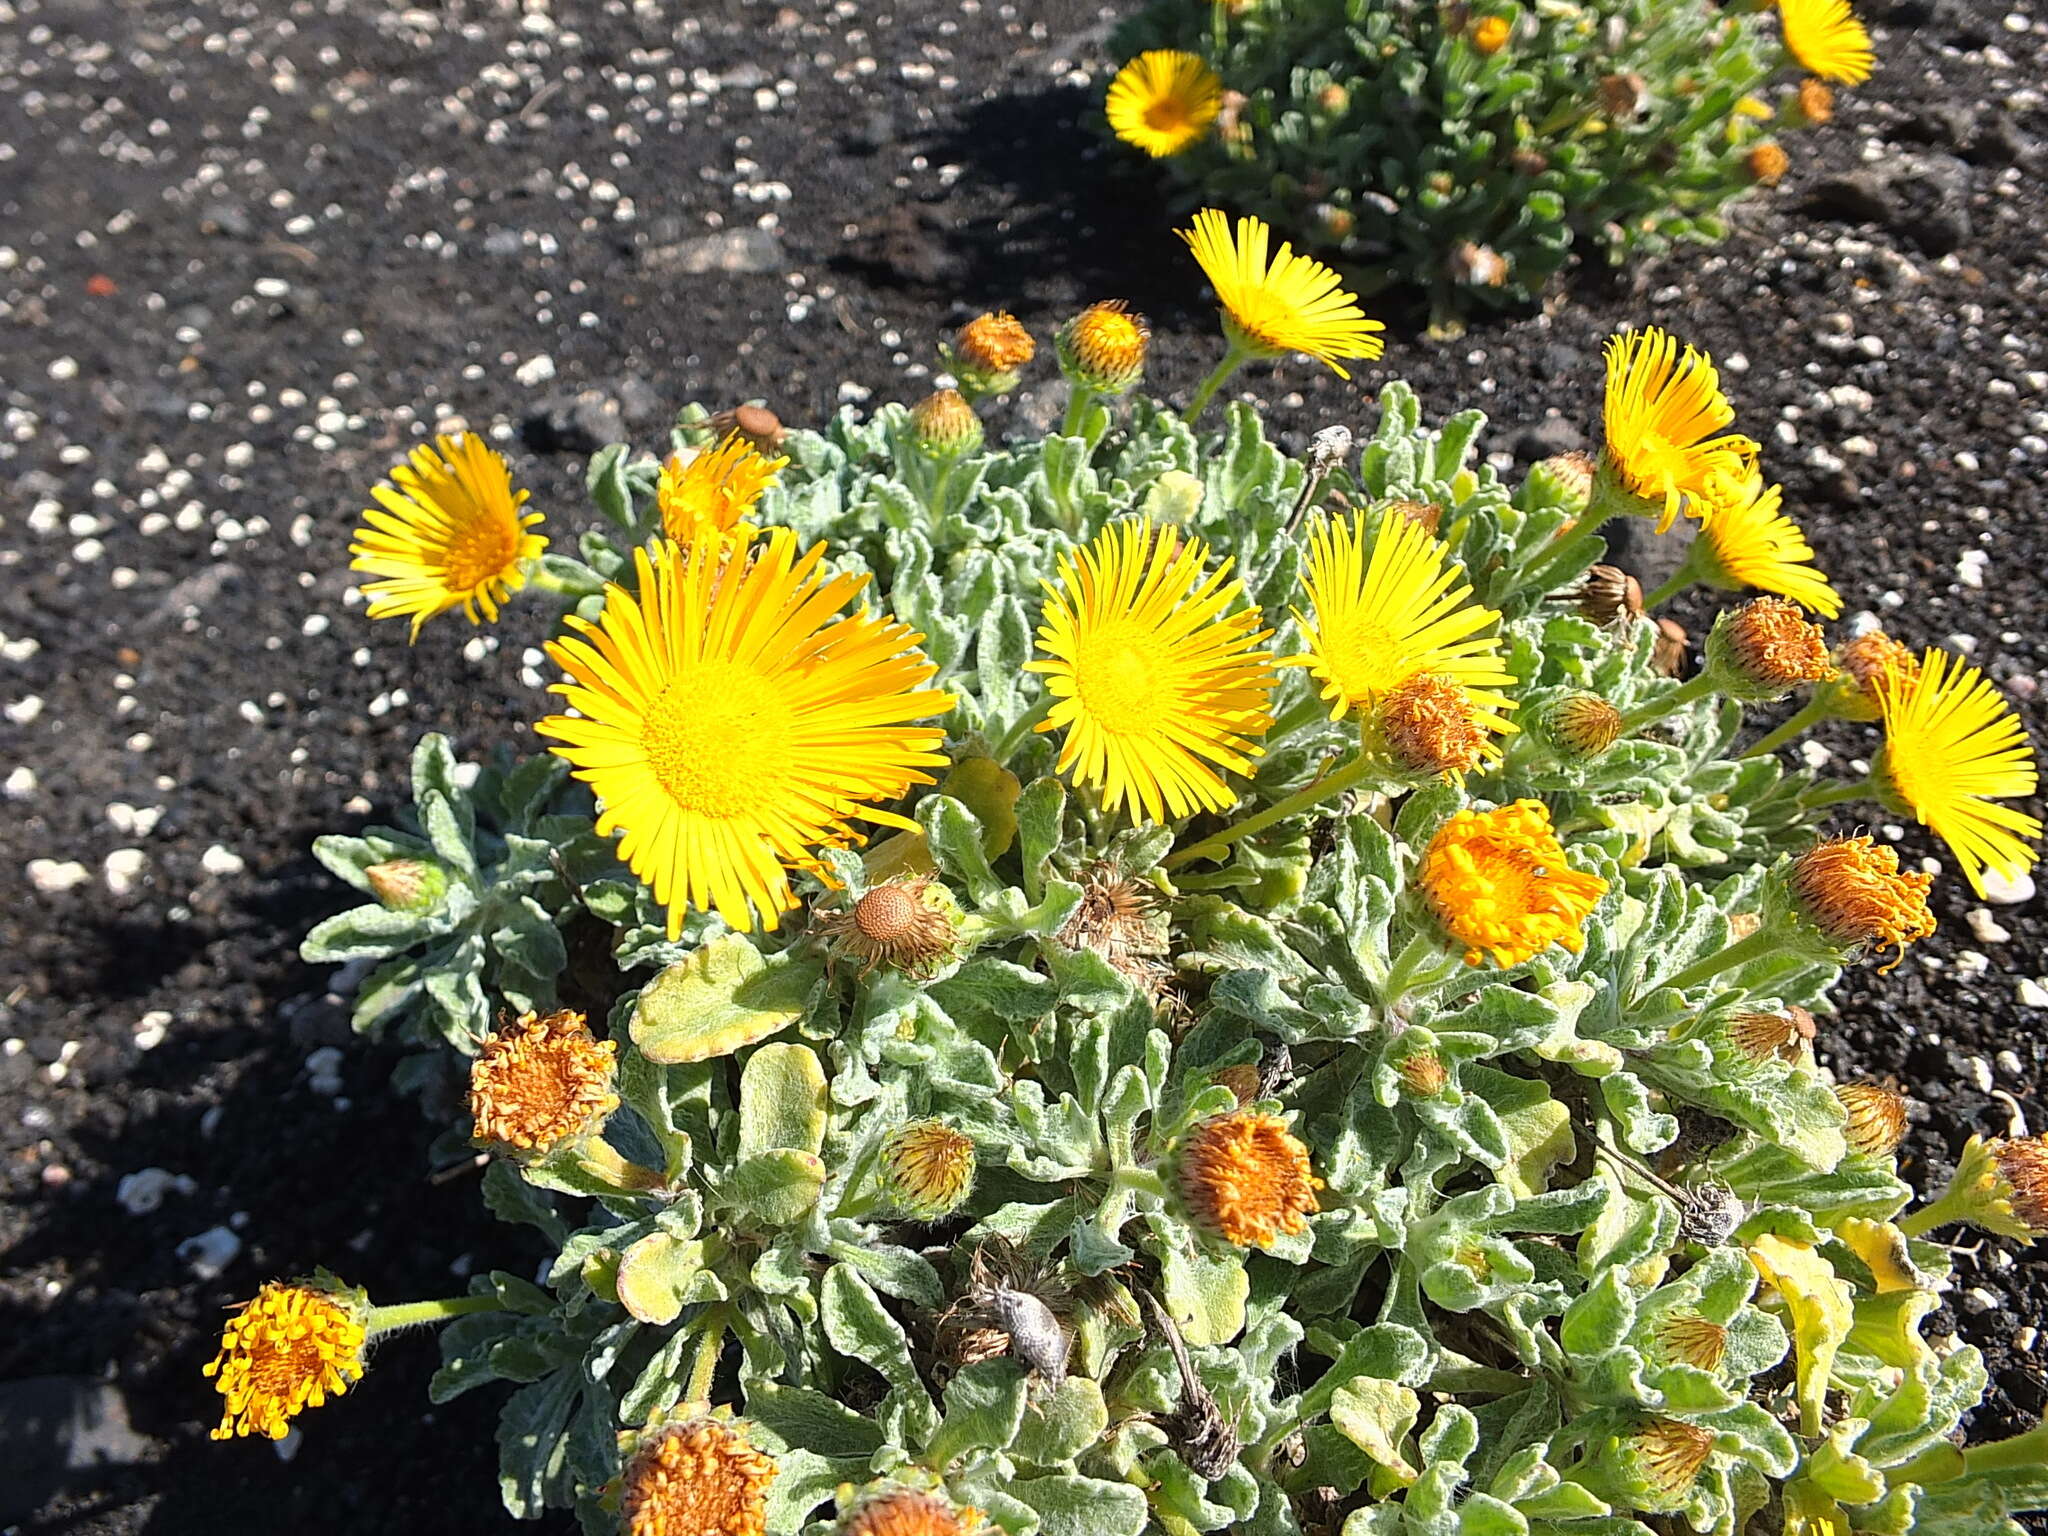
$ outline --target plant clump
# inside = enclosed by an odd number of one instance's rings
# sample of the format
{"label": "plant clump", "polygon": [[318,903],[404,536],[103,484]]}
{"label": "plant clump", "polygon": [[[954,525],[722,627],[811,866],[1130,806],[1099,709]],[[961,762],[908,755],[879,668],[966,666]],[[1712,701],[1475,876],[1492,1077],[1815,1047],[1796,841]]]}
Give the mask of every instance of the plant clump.
{"label": "plant clump", "polygon": [[1445,330],[1473,311],[1534,301],[1573,258],[1618,264],[1683,242],[1724,239],[1726,206],[1749,191],[1781,182],[1797,157],[1786,136],[1829,121],[1834,109],[1830,83],[1857,85],[1876,63],[1869,36],[1845,0],[1789,0],[1753,5],[1657,5],[1638,0],[1529,4],[1519,0],[1259,0],[1241,5],[1155,0],[1116,32],[1111,47],[1124,63],[1105,89],[1106,128],[1148,164],[1163,164],[1191,199],[1258,216],[1346,271],[1421,290]]}
{"label": "plant clump", "polygon": [[[1833,652],[1795,594],[1767,593],[1724,619],[1703,670],[1673,678],[1640,590],[1599,562],[1609,517],[1716,524],[1758,467],[1708,360],[1658,331],[1615,339],[1600,463],[1538,466],[1511,483],[1479,455],[1476,411],[1427,425],[1411,391],[1388,383],[1369,431],[1331,425],[1292,456],[1243,402],[1203,425],[1218,379],[1269,342],[1350,357],[1372,337],[1353,296],[1211,220],[1197,254],[1239,253],[1218,373],[1184,411],[1141,391],[1144,322],[1106,303],[1057,331],[1072,398],[1062,430],[992,447],[966,391],[759,440],[692,408],[655,452],[600,451],[578,557],[536,553],[503,591],[560,606],[558,712],[534,709],[544,749],[463,766],[439,736],[420,742],[400,824],[318,841],[317,856],[364,898],[312,931],[308,960],[364,963],[355,1022],[420,1047],[400,1071],[427,1104],[466,1104],[444,1146],[484,1149],[483,1199],[546,1246],[537,1278],[492,1269],[457,1297],[380,1306],[326,1278],[267,1288],[228,1323],[215,1373],[233,1432],[273,1434],[359,1377],[377,1340],[416,1323],[443,1324],[432,1399],[502,1389],[501,1494],[515,1516],[573,1507],[585,1529],[643,1536],[1653,1536],[1839,1532],[2012,1536],[2014,1512],[2048,1505],[2042,1433],[1969,1447],[1957,1430],[1986,1387],[1978,1352],[1922,1336],[1949,1266],[1931,1231],[1963,1222],[2023,1240],[2048,1228],[2048,1154],[2024,1135],[1969,1144],[1948,1192],[1916,1210],[1895,1161],[1907,1106],[1891,1087],[1832,1081],[1820,1063],[1844,968],[1896,957],[1933,928],[1929,875],[1833,819],[1855,800],[1907,806],[1974,872],[2025,870],[2036,830],[2005,803],[2034,781],[2005,704],[1960,663],[1852,636]],[[1826,780],[1774,753],[1815,719],[1851,714],[1892,737],[1863,780]],[[1030,365],[1020,330],[998,315],[949,341],[989,377]],[[1753,739],[1755,700],[1804,693],[1787,724]],[[465,440],[444,450],[482,485],[510,472]],[[1217,14],[1247,27],[1275,0]]]}

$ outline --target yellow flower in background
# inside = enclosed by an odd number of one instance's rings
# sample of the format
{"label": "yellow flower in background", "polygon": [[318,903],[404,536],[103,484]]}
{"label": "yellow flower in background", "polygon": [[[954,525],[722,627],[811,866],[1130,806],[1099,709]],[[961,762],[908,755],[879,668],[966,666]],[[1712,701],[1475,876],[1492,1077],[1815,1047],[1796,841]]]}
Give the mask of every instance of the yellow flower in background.
{"label": "yellow flower in background", "polygon": [[1512,24],[1507,18],[1495,15],[1482,18],[1473,26],[1469,35],[1474,48],[1483,55],[1492,56],[1505,47],[1512,34]]}
{"label": "yellow flower in background", "polygon": [[432,445],[421,445],[390,472],[391,486],[378,485],[372,493],[379,505],[363,512],[366,525],[355,530],[350,569],[383,578],[364,585],[370,619],[410,616],[413,639],[432,617],[459,607],[476,623],[496,619],[507,594],[525,585],[524,564],[539,557],[548,540],[527,530],[543,521],[542,513],[520,513],[530,493],[513,488],[506,460],[473,433],[438,437]]}
{"label": "yellow flower in background", "polygon": [[598,621],[564,620],[573,634],[546,647],[571,680],[553,687],[578,714],[551,716],[536,727],[597,793],[599,835],[621,834],[619,855],[669,909],[669,936],[679,934],[685,909],[715,910],[735,929],[772,928],[794,903],[788,868],[814,866],[817,849],[859,841],[849,817],[914,831],[914,824],[878,806],[931,779],[924,769],[944,764],[942,728],[911,725],[950,709],[951,695],[925,688],[937,669],[915,646],[922,635],[868,611],[837,618],[868,578],[824,571],[822,543],[799,553],[793,532],[775,528],[743,560],[706,545],[635,550],[637,593],[609,585]]}
{"label": "yellow flower in background", "polygon": [[1488,811],[1462,810],[1443,824],[1424,851],[1416,880],[1446,934],[1466,948],[1465,963],[1476,966],[1489,951],[1496,965],[1515,966],[1554,944],[1577,954],[1584,946],[1583,925],[1608,888],[1604,878],[1571,868],[1542,802],[1523,800]]}
{"label": "yellow flower in background", "polygon": [[1743,480],[1722,482],[1701,525],[1690,560],[1702,582],[1728,592],[1751,588],[1790,599],[1829,620],[1839,616],[1843,603],[1825,574],[1814,566],[1814,552],[1799,526],[1782,512],[1782,486],[1764,487],[1761,476],[1752,475]]}
{"label": "yellow flower in background", "polygon": [[709,537],[730,534],[752,512],[766,488],[788,461],[785,457],[768,458],[736,430],[711,449],[700,451],[688,460],[673,455],[663,464],[655,495],[665,535],[676,544],[687,546]]}
{"label": "yellow flower in background", "polygon": [[1700,518],[1710,511],[1709,494],[1717,480],[1747,481],[1758,444],[1740,435],[1714,436],[1734,420],[1734,412],[1721,389],[1710,357],[1655,327],[1622,332],[1607,343],[1603,451],[1598,479],[1613,482],[1646,512],[1661,511],[1658,532],[1667,531],[1681,510]]}
{"label": "yellow flower in background", "polygon": [[1123,66],[1109,86],[1105,107],[1108,123],[1119,138],[1158,159],[1177,155],[1201,137],[1221,109],[1222,81],[1196,54],[1174,50],[1153,50],[1138,55]]}
{"label": "yellow flower in background", "polygon": [[1057,770],[1102,791],[1105,808],[1114,811],[1129,803],[1134,813],[1154,822],[1232,806],[1236,796],[1217,770],[1246,774],[1263,749],[1255,741],[1272,723],[1266,709],[1274,683],[1274,662],[1259,644],[1270,636],[1256,609],[1238,607],[1244,596],[1227,563],[1207,572],[1208,548],[1173,527],[1138,518],[1107,525],[1086,548],[1061,556],[1058,584],[1048,583],[1038,648],[1045,657],[1025,669],[1043,674],[1055,702],[1038,731],[1067,730]]}
{"label": "yellow flower in background", "polygon": [[620,1510],[625,1536],[767,1536],[767,1495],[778,1470],[775,1463],[730,1423],[708,1418],[663,1426],[643,1436],[619,1477]]}
{"label": "yellow flower in background", "polygon": [[202,1370],[226,1401],[225,1416],[210,1436],[217,1440],[254,1434],[282,1440],[293,1417],[343,1393],[363,1375],[366,1334],[361,1298],[311,1282],[271,1282],[238,1308],[224,1328],[218,1356]]}
{"label": "yellow flower in background", "polygon": [[1996,802],[2035,794],[2038,780],[2034,751],[2016,714],[1982,672],[1950,653],[1930,647],[1920,662],[1917,679],[1893,661],[1876,696],[1886,736],[1871,773],[1881,800],[1897,814],[1912,814],[1946,843],[1978,896],[1986,894],[1981,873],[1988,868],[2010,878],[2030,869],[2038,856],[2028,840],[2040,838],[2043,824],[2033,815]]}
{"label": "yellow flower in background", "polygon": [[1308,649],[1281,664],[1307,666],[1323,682],[1322,697],[1330,703],[1332,720],[1354,712],[1377,712],[1387,695],[1422,674],[1461,687],[1472,704],[1476,723],[1499,735],[1516,729],[1506,716],[1515,705],[1501,690],[1516,685],[1503,660],[1496,611],[1471,602],[1472,589],[1448,549],[1421,525],[1404,516],[1384,512],[1368,558],[1363,512],[1321,522],[1311,530],[1305,586],[1314,616],[1296,610]]}
{"label": "yellow flower in background", "polygon": [[1188,1132],[1175,1159],[1175,1187],[1190,1220],[1200,1229],[1240,1247],[1263,1245],[1280,1235],[1298,1235],[1307,1229],[1307,1217],[1319,1211],[1316,1193],[1323,1183],[1313,1175],[1308,1151],[1279,1117],[1237,1110],[1202,1121]]}
{"label": "yellow flower in background", "polygon": [[1339,359],[1372,359],[1383,354],[1382,324],[1365,316],[1334,270],[1283,242],[1269,260],[1270,228],[1263,220],[1249,216],[1238,219],[1234,238],[1228,217],[1217,209],[1205,209],[1196,215],[1192,230],[1180,231],[1215,290],[1225,314],[1226,330],[1234,347],[1259,358],[1302,352],[1349,379]]}
{"label": "yellow flower in background", "polygon": [[1874,54],[1868,32],[1845,0],[1779,0],[1780,17],[1786,47],[1802,67],[1824,80],[1853,85],[1867,81],[1874,67]]}

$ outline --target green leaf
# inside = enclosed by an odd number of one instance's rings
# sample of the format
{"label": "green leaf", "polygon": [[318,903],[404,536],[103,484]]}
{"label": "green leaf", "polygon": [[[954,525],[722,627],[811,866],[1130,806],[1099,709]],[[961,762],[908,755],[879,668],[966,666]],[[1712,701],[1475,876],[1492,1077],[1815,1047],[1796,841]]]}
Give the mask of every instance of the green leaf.
{"label": "green leaf", "polygon": [[704,1246],[701,1240],[685,1240],[658,1230],[634,1242],[622,1255],[616,1274],[619,1301],[636,1320],[664,1327],[677,1319],[703,1269]]}
{"label": "green leaf", "polygon": [[1354,1444],[1403,1482],[1413,1482],[1421,1473],[1404,1458],[1401,1447],[1419,1415],[1420,1400],[1410,1388],[1393,1382],[1361,1375],[1338,1387],[1331,1397],[1329,1411],[1332,1423]]}
{"label": "green leaf", "polygon": [[931,854],[943,872],[963,882],[973,903],[979,904],[991,900],[1002,887],[990,868],[985,829],[973,811],[960,800],[949,795],[933,793],[918,802],[915,817],[924,830]]}
{"label": "green leaf", "polygon": [[1129,1484],[1079,1476],[1062,1475],[1019,1480],[1009,1485],[1008,1491],[1040,1515],[1040,1536],[1144,1536],[1148,1508],[1143,1492]]}
{"label": "green leaf", "polygon": [[965,1365],[947,1385],[944,1397],[944,1418],[925,1452],[925,1463],[942,1469],[973,1450],[999,1452],[1010,1446],[1023,1420],[1027,1390],[1026,1374],[1015,1360],[1006,1358]]}
{"label": "green leaf", "polygon": [[721,936],[660,973],[642,992],[629,1027],[633,1043],[654,1063],[671,1064],[701,1061],[734,1053],[789,1026],[804,1014],[824,976],[820,962],[783,953],[766,958],[742,935]]}
{"label": "green leaf", "polygon": [[826,1076],[813,1050],[802,1044],[772,1043],[755,1050],[743,1070],[739,1098],[740,1137],[738,1154],[741,1159],[776,1149],[795,1149],[814,1155],[822,1150],[828,1120]]}
{"label": "green leaf", "polygon": [[579,1390],[579,1373],[566,1368],[513,1393],[502,1409],[496,1436],[499,1452],[501,1496],[505,1509],[517,1519],[537,1518],[546,1506],[550,1490],[559,1485],[564,1475],[567,1450],[565,1430]]}
{"label": "green leaf", "polygon": [[919,1400],[929,1402],[912,1356],[908,1340],[900,1324],[886,1310],[865,1278],[849,1265],[837,1264],[827,1270],[820,1285],[820,1320],[831,1347],[874,1368],[889,1384]]}
{"label": "green leaf", "polygon": [[824,1161],[814,1154],[790,1148],[779,1148],[742,1159],[720,1186],[722,1196],[753,1222],[770,1227],[787,1226],[800,1220],[816,1204],[828,1176]]}
{"label": "green leaf", "polygon": [[1099,1384],[1085,1377],[1071,1374],[1052,1392],[1035,1401],[1029,1401],[1009,1451],[1013,1459],[1039,1466],[1050,1466],[1069,1461],[1096,1443],[1108,1426],[1108,1411]]}
{"label": "green leaf", "polygon": [[780,1436],[794,1448],[807,1449],[825,1456],[871,1457],[885,1443],[881,1426],[830,1396],[808,1388],[763,1381],[747,1391],[746,1415]]}
{"label": "green leaf", "polygon": [[1235,1254],[1213,1254],[1197,1249],[1184,1251],[1172,1245],[1172,1235],[1166,1235],[1159,1243],[1163,1300],[1188,1346],[1201,1347],[1226,1345],[1243,1330],[1250,1280],[1242,1262]]}

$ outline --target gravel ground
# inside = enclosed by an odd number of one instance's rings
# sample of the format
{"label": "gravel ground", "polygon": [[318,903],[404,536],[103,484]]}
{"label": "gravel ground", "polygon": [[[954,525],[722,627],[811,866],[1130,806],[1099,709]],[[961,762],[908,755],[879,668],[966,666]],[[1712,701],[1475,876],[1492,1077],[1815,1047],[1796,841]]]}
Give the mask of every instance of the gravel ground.
{"label": "gravel ground", "polygon": [[[448,0],[433,9],[225,0],[0,0],[0,630],[0,1426],[21,1420],[26,1377],[88,1389],[107,1466],[45,1498],[32,1462],[0,1496],[0,1527],[74,1532],[498,1530],[489,1393],[421,1419],[432,1346],[404,1339],[285,1456],[205,1441],[215,1401],[198,1374],[227,1302],[320,1262],[390,1298],[459,1290],[470,1266],[529,1267],[524,1238],[483,1218],[469,1181],[425,1178],[428,1125],[382,1089],[392,1054],[352,1042],[324,977],[296,963],[295,938],[339,896],[304,851],[312,836],[387,812],[419,732],[528,746],[542,681],[533,614],[484,633],[444,619],[411,648],[352,600],[344,550],[365,488],[429,422],[492,432],[559,528],[579,523],[581,452],[626,429],[651,443],[677,403],[765,397],[791,423],[928,388],[932,342],[983,305],[1006,304],[1042,333],[1093,297],[1127,296],[1155,323],[1155,385],[1183,395],[1217,355],[1212,320],[1154,189],[1080,128],[1111,15],[1077,0],[797,0],[791,4]],[[2048,23],[2036,8],[1891,0],[1874,16],[1881,66],[1727,244],[1578,288],[1561,308],[1432,342],[1398,312],[1387,362],[1438,412],[1484,404],[1497,450],[1529,457],[1576,444],[1594,420],[1600,339],[1620,323],[1654,319],[1711,348],[1838,585],[1904,637],[1968,648],[2043,732],[2048,345],[2041,332]],[[2048,924],[2038,898],[1983,909],[1952,879],[1937,888],[1943,931],[1889,978],[1851,981],[1823,1043],[1842,1069],[1899,1076],[1921,1100],[1908,1175],[1938,1182],[1967,1132],[2046,1122]],[[2048,1308],[2048,1253],[1992,1238],[1962,1256],[1961,1285],[1934,1325],[1986,1350],[1995,1378],[1977,1433],[2025,1428],[2048,1396],[2033,1327]],[[1376,370],[1348,385],[1297,361],[1246,377],[1290,434],[1365,419]],[[1004,409],[1043,423],[1061,402],[1042,384]],[[1917,829],[1879,828],[1917,858],[1933,851]],[[1848,760],[1870,737],[1823,735]]]}

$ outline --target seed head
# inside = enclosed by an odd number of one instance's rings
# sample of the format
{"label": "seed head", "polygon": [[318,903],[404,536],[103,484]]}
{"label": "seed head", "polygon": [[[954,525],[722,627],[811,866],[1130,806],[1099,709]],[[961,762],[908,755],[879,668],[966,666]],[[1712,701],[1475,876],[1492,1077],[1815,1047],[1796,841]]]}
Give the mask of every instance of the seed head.
{"label": "seed head", "polygon": [[928,876],[914,876],[874,885],[848,906],[815,915],[813,930],[830,945],[833,955],[858,962],[863,979],[881,965],[916,978],[927,978],[954,955],[958,934],[952,900],[942,885]]}
{"label": "seed head", "polygon": [[714,414],[705,424],[720,442],[735,434],[762,455],[771,458],[777,455],[788,434],[777,414],[762,405],[746,404]]}
{"label": "seed head", "polygon": [[1707,641],[1707,665],[1725,694],[1745,702],[1765,702],[1779,697],[1801,683],[1829,681],[1835,674],[1822,629],[1806,619],[1799,605],[1776,595],[1763,595],[1719,617]]}
{"label": "seed head", "polygon": [[1681,1240],[1711,1247],[1726,1243],[1748,1214],[1743,1202],[1725,1186],[1710,1183],[1694,1186],[1683,1191],[1684,1197],[1679,1203],[1679,1235]]}
{"label": "seed head", "polygon": [[1655,1343],[1666,1359],[1690,1365],[1704,1371],[1712,1372],[1718,1369],[1725,1355],[1729,1331],[1725,1327],[1697,1314],[1689,1313],[1670,1313],[1660,1319],[1654,1330]]}
{"label": "seed head", "polygon": [[910,409],[910,423],[919,448],[934,459],[950,460],[974,453],[981,447],[984,435],[982,424],[966,398],[956,389],[941,389],[927,396]]}
{"label": "seed head", "polygon": [[388,910],[422,913],[432,910],[438,904],[448,887],[448,874],[439,864],[413,858],[382,862],[365,868],[363,875],[374,896]]}
{"label": "seed head", "polygon": [[1095,302],[1060,329],[1055,342],[1061,368],[1071,383],[1103,394],[1120,395],[1134,386],[1142,375],[1150,336],[1149,326],[1143,316],[1131,312],[1121,299]]}
{"label": "seed head", "polygon": [[882,1144],[879,1161],[879,1183],[901,1213],[919,1220],[934,1221],[953,1213],[971,1192],[978,1162],[974,1140],[942,1120],[934,1118],[909,1122],[889,1134]]}
{"label": "seed head", "polygon": [[1926,900],[1934,878],[1926,873],[1900,873],[1896,851],[1876,846],[1868,835],[1826,839],[1795,860],[1785,883],[1795,909],[1841,959],[1852,958],[1872,949],[1892,949],[1894,966],[1908,942],[1931,935],[1937,925]]}
{"label": "seed head", "polygon": [[621,1474],[621,1512],[625,1536],[767,1536],[766,1513],[768,1490],[776,1474],[775,1462],[751,1445],[737,1429],[718,1419],[698,1419],[660,1427],[641,1439]]}
{"label": "seed head", "polygon": [[1607,565],[1596,565],[1588,570],[1581,584],[1570,593],[1583,617],[1604,628],[1628,623],[1644,618],[1643,593],[1636,579],[1618,567]]}
{"label": "seed head", "polygon": [[2034,1136],[2001,1141],[1992,1145],[1992,1158],[2014,1217],[2036,1236],[2048,1235],[2048,1137]]}
{"label": "seed head", "polygon": [[1392,689],[1378,701],[1375,724],[1389,755],[1407,774],[1455,779],[1479,767],[1486,758],[1499,756],[1466,690],[1448,679],[1420,673]]}
{"label": "seed head", "polygon": [[529,1159],[544,1156],[558,1147],[596,1134],[620,1102],[614,1088],[616,1043],[594,1038],[582,1014],[564,1009],[541,1018],[531,1013],[486,1039],[472,1064],[469,1097],[474,1140]]}
{"label": "seed head", "polygon": [[1178,1194],[1195,1226],[1240,1247],[1269,1244],[1278,1234],[1296,1235],[1306,1230],[1308,1217],[1319,1210],[1315,1191],[1323,1185],[1312,1173],[1307,1149],[1278,1117],[1239,1110],[1203,1121],[1188,1132],[1179,1150],[1175,1172]]}
{"label": "seed head", "polygon": [[1693,1488],[1714,1447],[1715,1435],[1698,1425],[1656,1416],[1647,1420],[1629,1440],[1630,1459],[1649,1496],[1640,1507],[1651,1511],[1677,1508]]}
{"label": "seed head", "polygon": [[1750,1064],[1759,1065],[1770,1061],[1797,1062],[1803,1048],[1815,1039],[1817,1031],[1813,1015],[1804,1008],[1789,1006],[1779,1013],[1743,1012],[1729,1020],[1726,1030],[1729,1041]]}
{"label": "seed head", "polygon": [[1902,1142],[1908,1128],[1907,1100],[1904,1095],[1884,1084],[1870,1081],[1860,1081],[1837,1085],[1834,1091],[1846,1114],[1844,1134],[1852,1151],[1867,1157],[1883,1157],[1893,1154]]}

